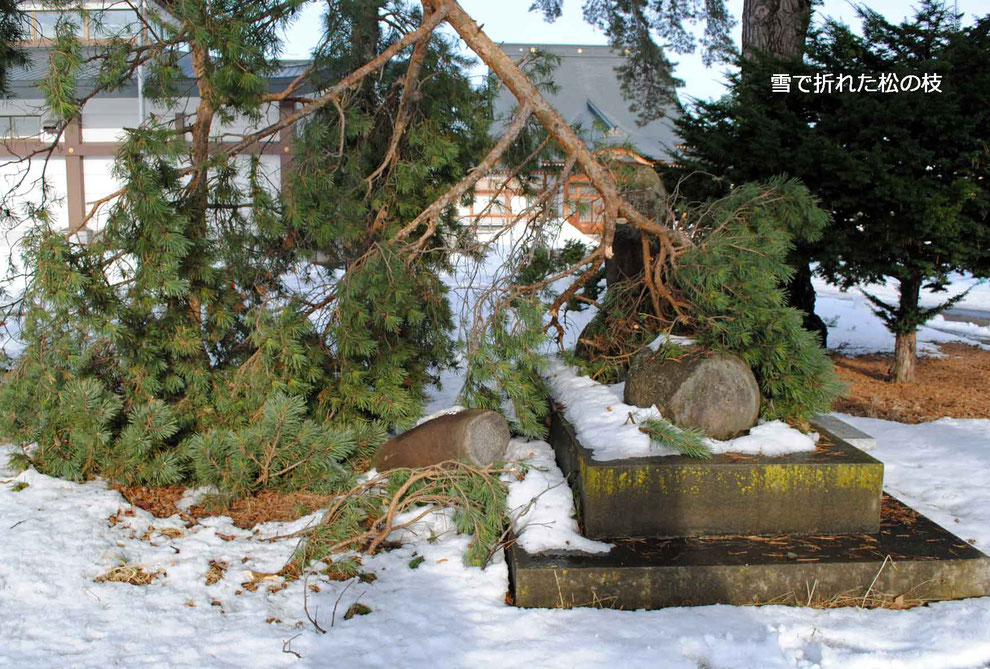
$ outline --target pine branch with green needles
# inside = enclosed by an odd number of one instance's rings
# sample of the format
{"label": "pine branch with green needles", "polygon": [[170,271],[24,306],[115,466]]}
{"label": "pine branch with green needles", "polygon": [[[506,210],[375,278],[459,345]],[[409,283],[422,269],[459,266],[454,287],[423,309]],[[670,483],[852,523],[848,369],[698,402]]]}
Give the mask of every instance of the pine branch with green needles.
{"label": "pine branch with green needles", "polygon": [[660,418],[653,418],[643,422],[639,430],[648,435],[653,443],[674,450],[683,455],[694,458],[707,460],[711,458],[712,454],[705,441],[704,433],[695,428],[682,429],[675,426],[670,422]]}

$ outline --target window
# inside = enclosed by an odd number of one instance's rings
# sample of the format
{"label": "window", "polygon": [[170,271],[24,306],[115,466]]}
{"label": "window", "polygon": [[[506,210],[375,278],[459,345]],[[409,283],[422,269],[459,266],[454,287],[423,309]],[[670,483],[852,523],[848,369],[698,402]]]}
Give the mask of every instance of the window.
{"label": "window", "polygon": [[9,115],[7,116],[0,116],[0,137],[5,139],[34,137],[40,134],[41,128],[41,117],[30,115]]}
{"label": "window", "polygon": [[75,33],[80,38],[94,40],[107,39],[113,37],[131,38],[137,35],[140,29],[140,25],[137,13],[130,9],[96,9],[88,12],[85,17],[80,15],[78,11],[24,11],[23,17],[29,27],[25,35],[26,40],[52,40],[56,38],[56,28],[60,19],[75,26]]}
{"label": "window", "polygon": [[138,15],[132,10],[107,10],[92,12],[89,17],[89,39],[97,39],[115,37],[130,37],[136,35],[139,30]]}
{"label": "window", "polygon": [[[34,13],[34,18],[33,22],[35,39],[56,39],[56,27],[61,17],[67,13],[54,11],[38,11]],[[77,36],[84,37],[83,19],[77,15],[70,15],[66,17],[65,21],[70,22],[74,25]]]}

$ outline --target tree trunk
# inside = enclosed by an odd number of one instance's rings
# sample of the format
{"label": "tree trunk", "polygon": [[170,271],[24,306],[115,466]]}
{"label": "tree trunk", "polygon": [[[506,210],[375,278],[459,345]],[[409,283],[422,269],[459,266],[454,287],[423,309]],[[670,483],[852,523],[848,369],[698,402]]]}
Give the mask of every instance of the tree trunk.
{"label": "tree trunk", "polygon": [[803,313],[803,328],[817,335],[822,347],[826,347],[828,331],[825,322],[815,313],[816,295],[812,281],[812,272],[807,257],[800,253],[795,252],[790,255],[788,262],[796,271],[786,287],[788,305],[797,309]]}
{"label": "tree trunk", "polygon": [[[749,58],[760,52],[801,61],[811,17],[811,0],[745,0],[742,21],[742,50],[744,57]],[[827,338],[827,328],[824,322],[815,312],[815,293],[812,282],[812,274],[806,253],[792,253],[788,261],[797,270],[786,287],[788,305],[802,311],[804,328],[816,334],[824,348]]]}
{"label": "tree trunk", "polygon": [[911,383],[915,381],[916,345],[916,331],[908,334],[900,333],[896,334],[895,349],[895,357],[893,367],[891,371],[891,380],[895,383]]}
{"label": "tree trunk", "polygon": [[895,356],[893,365],[891,369],[891,380],[895,383],[909,383],[915,381],[917,315],[922,281],[920,277],[912,276],[908,278],[902,278],[900,288],[900,299],[896,315],[897,319],[895,337]]}
{"label": "tree trunk", "polygon": [[742,49],[744,57],[750,57],[755,52],[766,52],[786,58],[800,59],[803,53],[803,49],[811,19],[811,0],[745,0],[744,4],[742,24]]}

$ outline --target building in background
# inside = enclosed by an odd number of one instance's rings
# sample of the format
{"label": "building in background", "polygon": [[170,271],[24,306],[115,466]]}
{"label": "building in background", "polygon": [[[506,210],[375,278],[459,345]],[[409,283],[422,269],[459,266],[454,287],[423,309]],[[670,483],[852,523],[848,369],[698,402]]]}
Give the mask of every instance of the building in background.
{"label": "building in background", "polygon": [[[128,128],[134,128],[150,115],[164,116],[180,128],[199,102],[189,57],[179,60],[186,90],[176,109],[165,109],[144,99],[140,71],[120,90],[95,95],[84,104],[80,117],[63,127],[60,121],[46,114],[40,85],[47,73],[54,30],[61,12],[28,2],[20,4],[29,28],[26,46],[28,64],[11,70],[9,98],[0,99],[0,187],[21,207],[48,201],[54,227],[86,242],[104,223],[108,207],[94,211],[93,206],[120,188],[111,166]],[[664,118],[640,127],[621,93],[615,69],[623,59],[608,46],[505,44],[503,50],[518,59],[540,49],[561,59],[553,75],[557,89],[547,97],[567,121],[579,127],[594,150],[609,152],[609,158],[645,165],[668,161],[678,141],[671,122],[681,111],[674,105]],[[504,187],[508,174],[496,172],[479,182],[473,204],[460,210],[464,223],[476,225],[481,234],[510,225],[530,204],[516,182]],[[83,43],[92,48],[113,35],[141,40],[139,14],[143,5],[109,0],[85,4],[91,13],[76,25]],[[554,205],[559,215],[587,234],[597,232],[603,210],[598,195],[583,174],[572,175]],[[294,129],[284,128],[277,138],[252,147],[261,156],[262,168],[273,189],[278,190],[291,160]],[[259,120],[241,119],[215,127],[215,142],[230,144],[296,110],[296,102],[272,103]],[[308,61],[284,61],[282,70],[268,80],[271,93],[283,90],[305,69]],[[511,116],[516,103],[509,90],[502,89],[493,106],[497,131]],[[83,69],[78,86],[80,95],[92,89],[96,68]],[[18,231],[6,231],[6,248],[12,247]],[[542,171],[543,180],[552,179],[552,168]]]}
{"label": "building in background", "polygon": [[[543,93],[566,121],[577,128],[594,151],[614,161],[650,166],[670,162],[680,141],[675,132],[674,121],[682,113],[678,105],[669,106],[663,117],[640,127],[622,94],[616,68],[622,64],[624,57],[608,46],[522,44],[509,43],[501,45],[504,51],[518,61],[538,52],[548,53],[560,60],[551,77],[556,90]],[[461,210],[462,217],[474,221],[480,232],[493,231],[512,223],[530,204],[516,183],[503,187],[509,174],[503,171],[494,173],[479,182],[474,202]],[[556,204],[560,215],[584,233],[594,233],[600,230],[603,208],[600,197],[584,174],[574,174],[568,179]],[[493,104],[496,133],[507,125],[518,104],[510,90],[502,87]],[[544,183],[553,177],[551,169],[540,175]]]}
{"label": "building in background", "polygon": [[[45,177],[46,195],[54,226],[84,241],[101,228],[106,216],[106,207],[92,215],[92,205],[121,187],[112,174],[113,159],[125,135],[125,129],[136,127],[151,114],[164,116],[182,128],[187,113],[191,114],[199,103],[190,58],[184,57],[178,62],[185,79],[179,83],[182,94],[177,108],[165,109],[144,98],[140,71],[118,91],[97,94],[85,102],[80,117],[66,125],[46,114],[40,85],[49,70],[50,50],[60,12],[29,3],[19,5],[28,26],[28,39],[24,44],[29,63],[10,72],[8,97],[0,100],[0,187],[6,195],[13,190],[15,204],[41,203],[43,195],[41,176]],[[86,2],[87,16],[73,19],[84,47],[95,48],[100,42],[116,35],[140,41],[139,5],[133,2]],[[262,168],[273,188],[277,189],[291,157],[292,128],[286,128],[277,139],[252,147],[251,151],[262,154]],[[234,143],[250,132],[276,121],[296,108],[293,102],[272,103],[259,120],[238,119],[228,124],[215,124],[215,140],[219,143]],[[307,61],[285,61],[282,70],[268,80],[271,93],[283,90],[304,70]],[[78,94],[83,95],[92,90],[97,67],[84,67],[78,82]],[[6,231],[8,248],[17,231]]]}

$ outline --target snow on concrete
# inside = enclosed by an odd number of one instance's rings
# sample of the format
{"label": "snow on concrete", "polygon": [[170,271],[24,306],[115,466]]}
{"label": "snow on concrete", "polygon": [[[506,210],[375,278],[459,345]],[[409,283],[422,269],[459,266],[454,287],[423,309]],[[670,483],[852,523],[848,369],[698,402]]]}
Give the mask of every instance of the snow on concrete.
{"label": "snow on concrete", "polygon": [[710,449],[714,453],[724,453],[729,452],[759,454],[769,456],[776,456],[805,451],[814,451],[819,437],[817,433],[804,434],[779,420],[775,420],[762,423],[750,429],[748,434],[729,441],[708,440]]}
{"label": "snow on concrete", "polygon": [[973,541],[984,551],[990,551],[990,420],[943,418],[935,421],[913,425],[875,419],[834,414],[840,418],[876,438],[877,446],[870,454],[884,463],[884,489],[964,539]]}
{"label": "snow on concrete", "polygon": [[551,394],[555,400],[563,405],[565,416],[574,427],[581,443],[593,451],[595,460],[604,461],[652,455],[677,455],[675,451],[653,445],[648,436],[639,430],[639,424],[648,419],[661,417],[656,407],[642,408],[623,403],[612,387],[601,384],[586,376],[580,375],[575,368],[557,359],[551,359],[545,377]]}
{"label": "snow on concrete", "polygon": [[592,553],[602,553],[610,551],[612,545],[586,538],[580,535],[575,514],[573,494],[556,462],[552,448],[544,441],[514,439],[510,443],[506,459],[521,463],[525,467],[516,469],[522,480],[514,473],[503,476],[508,488],[507,505],[519,545],[529,553],[568,550],[577,550]]}
{"label": "snow on concrete", "polygon": [[[622,400],[621,384],[606,386],[578,373],[577,369],[553,358],[545,375],[551,394],[563,407],[566,418],[574,426],[577,436],[584,446],[592,451],[594,460],[605,461],[636,457],[678,455],[676,451],[653,443],[638,427],[643,421],[662,416],[656,407],[642,408],[626,404]],[[732,452],[775,456],[798,452],[814,450],[818,434],[806,435],[780,421],[772,421],[753,427],[748,434],[732,440],[723,441],[705,439],[713,453]]]}
{"label": "snow on concrete", "polygon": [[[259,534],[234,528],[227,518],[208,519],[188,529],[178,519],[158,520],[137,509],[112,527],[107,518],[131,507],[117,494],[98,482],[75,484],[28,471],[16,477],[0,473],[0,666],[354,667],[542,667],[572,669],[577,666],[666,667],[976,667],[990,664],[990,598],[939,603],[906,611],[715,606],[646,611],[516,609],[506,604],[507,569],[500,554],[485,570],[465,567],[460,558],[468,540],[440,522],[399,549],[364,560],[363,569],[378,576],[374,583],[332,582],[314,575],[276,592],[242,590],[249,572],[276,571],[296,547],[294,541],[264,542]],[[990,420],[943,420],[921,425],[842,417],[878,437],[877,457],[885,461],[887,489],[984,550],[990,550]],[[150,586],[92,582],[94,577],[123,560],[168,572]],[[227,561],[229,570],[220,582],[206,587],[204,577],[211,559]],[[289,524],[267,524],[265,535],[287,534],[312,521],[312,517]],[[355,600],[372,608],[372,613],[343,621],[343,613]],[[303,585],[319,587],[308,592],[308,609],[326,633],[308,623],[303,606]],[[168,528],[182,533],[172,538],[159,532]],[[20,481],[30,485],[16,493],[12,485]],[[156,527],[147,540],[140,539],[150,525]]]}

